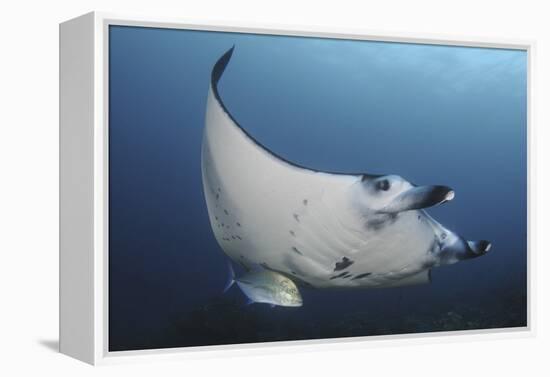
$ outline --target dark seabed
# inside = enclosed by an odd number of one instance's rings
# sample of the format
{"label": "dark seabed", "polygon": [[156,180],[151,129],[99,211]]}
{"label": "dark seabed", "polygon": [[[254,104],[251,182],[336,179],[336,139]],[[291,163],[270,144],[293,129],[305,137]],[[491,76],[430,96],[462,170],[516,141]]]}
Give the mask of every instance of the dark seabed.
{"label": "dark seabed", "polygon": [[[527,320],[526,55],[524,51],[221,33],[130,27],[110,27],[109,157],[109,347],[111,351],[170,347],[292,340],[526,326]],[[302,290],[304,306],[297,308],[274,307],[260,304],[246,306],[243,294],[236,288],[221,294],[228,275],[226,259],[211,231],[202,190],[200,161],[206,97],[213,63],[234,44],[235,52],[220,85],[221,96],[241,125],[266,146],[287,159],[312,168],[330,171],[398,174],[417,184],[443,184],[452,187],[458,195],[451,203],[428,210],[443,225],[468,239],[486,239],[492,242],[491,252],[480,258],[434,269],[430,285],[373,290]]]}

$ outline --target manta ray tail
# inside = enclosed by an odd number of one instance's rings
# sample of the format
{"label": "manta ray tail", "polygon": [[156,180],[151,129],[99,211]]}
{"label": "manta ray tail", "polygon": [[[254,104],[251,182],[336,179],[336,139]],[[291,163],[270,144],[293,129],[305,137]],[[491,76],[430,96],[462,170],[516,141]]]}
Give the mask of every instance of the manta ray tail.
{"label": "manta ray tail", "polygon": [[232,265],[230,261],[228,261],[228,264],[229,276],[224,289],[222,293],[226,293],[231,287],[234,284],[235,280],[235,274]]}

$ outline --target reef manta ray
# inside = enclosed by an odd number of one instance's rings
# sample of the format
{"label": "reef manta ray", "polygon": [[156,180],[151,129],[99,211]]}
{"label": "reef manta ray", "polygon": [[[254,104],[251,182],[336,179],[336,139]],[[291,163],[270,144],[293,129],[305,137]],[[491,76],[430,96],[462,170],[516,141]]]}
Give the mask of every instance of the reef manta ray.
{"label": "reef manta ray", "polygon": [[209,217],[213,232],[223,251],[234,261],[248,270],[258,267],[281,273],[299,283],[318,288],[340,287],[345,288],[359,287],[368,288],[404,286],[429,282],[431,268],[484,255],[491,247],[488,241],[467,241],[433,219],[423,209],[453,199],[454,191],[445,186],[417,186],[396,175],[349,174],[325,172],[303,167],[281,158],[266,148],[243,129],[226,108],[218,91],[218,83],[233,53],[232,47],[214,64],[207,101],[205,126],[202,148],[202,176]]}

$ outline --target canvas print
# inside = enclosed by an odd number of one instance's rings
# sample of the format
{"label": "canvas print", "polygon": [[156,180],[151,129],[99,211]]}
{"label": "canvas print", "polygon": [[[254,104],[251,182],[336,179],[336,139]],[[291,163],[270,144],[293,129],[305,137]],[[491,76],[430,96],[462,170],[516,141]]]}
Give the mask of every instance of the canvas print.
{"label": "canvas print", "polygon": [[527,318],[527,52],[521,50],[119,26],[109,26],[109,350],[114,351],[435,332],[526,327]]}

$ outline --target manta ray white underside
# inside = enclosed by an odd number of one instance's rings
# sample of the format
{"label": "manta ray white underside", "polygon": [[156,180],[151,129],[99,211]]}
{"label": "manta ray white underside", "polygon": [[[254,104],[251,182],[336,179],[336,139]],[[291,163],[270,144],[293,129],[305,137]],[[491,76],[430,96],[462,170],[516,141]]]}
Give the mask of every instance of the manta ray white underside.
{"label": "manta ray white underside", "polygon": [[319,288],[332,287],[388,287],[428,283],[431,268],[484,254],[491,247],[487,241],[465,241],[430,217],[422,208],[452,199],[454,192],[445,186],[417,187],[396,176],[374,176],[363,174],[345,174],[316,171],[289,162],[268,150],[246,132],[232,117],[219,96],[217,85],[233,53],[233,48],[222,56],[214,66],[207,102],[205,126],[202,149],[202,172],[205,197],[212,229],[221,248],[232,260],[247,269],[258,267],[281,273],[301,284]]}

